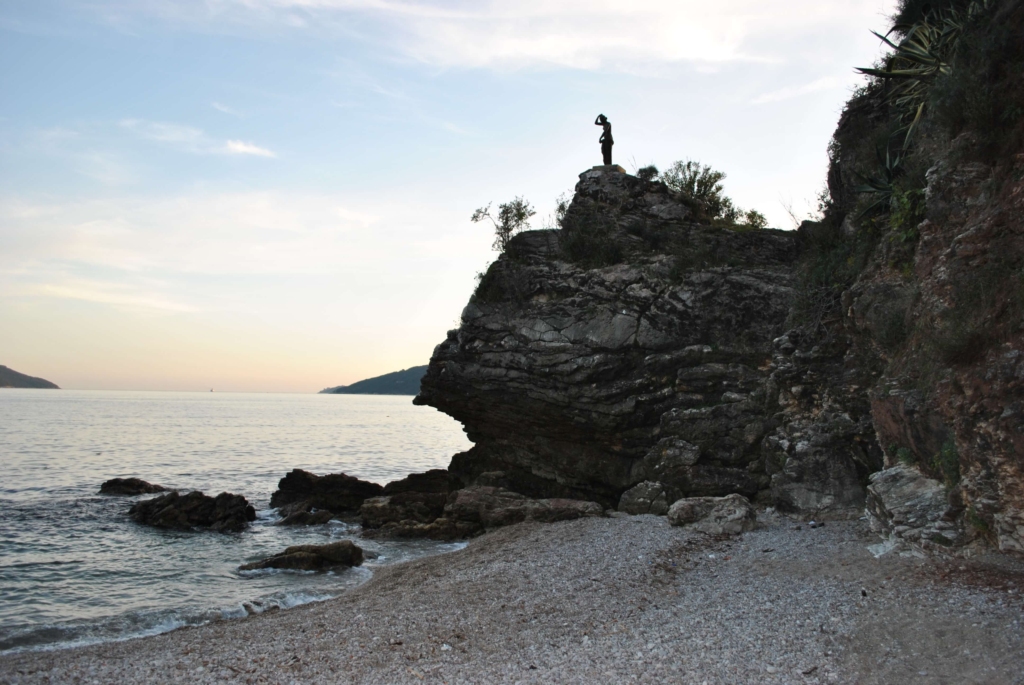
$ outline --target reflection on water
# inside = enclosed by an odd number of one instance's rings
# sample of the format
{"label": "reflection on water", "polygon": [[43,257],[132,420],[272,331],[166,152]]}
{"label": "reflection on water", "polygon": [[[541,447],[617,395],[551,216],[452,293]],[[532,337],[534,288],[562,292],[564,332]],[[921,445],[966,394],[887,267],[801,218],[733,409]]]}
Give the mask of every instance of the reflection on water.
{"label": "reflection on water", "polygon": [[[341,521],[314,527],[277,527],[268,501],[281,476],[295,466],[318,473],[341,472],[382,483],[430,468],[444,468],[454,453],[470,447],[458,424],[439,412],[411,405],[411,398],[376,396],[109,392],[0,390],[0,456],[4,477],[0,483],[0,650],[79,644],[164,631],[182,625],[235,616],[327,598],[366,580],[373,566],[454,548],[436,543],[359,541],[360,545],[381,555],[363,568],[327,574],[273,573],[239,575],[237,567],[295,544],[318,543],[355,536],[359,528]],[[188,533],[158,530],[133,524],[125,513],[135,498],[101,497],[96,494],[102,480],[133,475],[169,487],[216,494],[224,490],[245,495],[258,509],[258,521],[241,534]]]}

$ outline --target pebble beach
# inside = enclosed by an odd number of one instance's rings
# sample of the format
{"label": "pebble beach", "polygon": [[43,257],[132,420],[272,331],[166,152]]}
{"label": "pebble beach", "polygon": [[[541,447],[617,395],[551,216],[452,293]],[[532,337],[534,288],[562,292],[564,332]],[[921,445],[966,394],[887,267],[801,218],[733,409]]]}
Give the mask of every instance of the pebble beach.
{"label": "pebble beach", "polygon": [[153,637],[81,648],[0,656],[0,683],[661,683],[1024,683],[1024,563],[999,555],[961,559],[892,552],[877,559],[867,548],[879,542],[863,521],[838,521],[816,528],[782,517],[767,517],[756,530],[737,536],[709,536],[670,526],[664,517],[620,515],[550,524],[523,523],[477,537],[463,550],[378,569],[366,584],[326,602],[185,629]]}

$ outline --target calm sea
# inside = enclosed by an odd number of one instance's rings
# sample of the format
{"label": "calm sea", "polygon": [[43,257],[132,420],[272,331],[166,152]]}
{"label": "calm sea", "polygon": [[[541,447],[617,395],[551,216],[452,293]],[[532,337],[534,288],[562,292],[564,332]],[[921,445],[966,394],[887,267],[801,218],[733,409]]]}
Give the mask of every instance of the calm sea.
{"label": "calm sea", "polygon": [[[0,651],[62,647],[154,634],[181,627],[326,599],[365,581],[376,566],[457,548],[435,542],[357,542],[381,556],[360,568],[325,574],[270,571],[239,574],[237,566],[280,551],[292,544],[320,543],[357,536],[359,528],[338,522],[312,527],[280,527],[268,501],[280,477],[296,466],[317,473],[342,472],[382,484],[414,472],[446,467],[453,453],[470,447],[458,423],[433,409],[411,405],[411,397],[334,395],[103,392],[2,389],[0,399]],[[134,476],[175,489],[241,493],[257,508],[258,521],[240,534],[164,531],[135,524],[125,514],[136,498],[98,496],[99,485],[108,478]]]}

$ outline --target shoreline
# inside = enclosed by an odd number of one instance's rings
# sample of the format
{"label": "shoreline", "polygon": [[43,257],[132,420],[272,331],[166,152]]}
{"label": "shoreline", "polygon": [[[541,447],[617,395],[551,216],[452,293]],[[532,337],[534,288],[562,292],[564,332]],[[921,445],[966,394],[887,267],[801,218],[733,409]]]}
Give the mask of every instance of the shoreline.
{"label": "shoreline", "polygon": [[879,541],[864,521],[835,521],[815,530],[780,516],[769,519],[757,530],[731,538],[706,536],[670,526],[662,516],[588,518],[553,524],[518,524],[474,539],[462,550],[378,568],[368,582],[327,601],[115,643],[0,656],[0,683],[75,682],[400,683],[512,682],[851,683],[1024,683],[1023,561],[994,554],[969,560],[905,557],[893,552],[876,560],[866,547]]}

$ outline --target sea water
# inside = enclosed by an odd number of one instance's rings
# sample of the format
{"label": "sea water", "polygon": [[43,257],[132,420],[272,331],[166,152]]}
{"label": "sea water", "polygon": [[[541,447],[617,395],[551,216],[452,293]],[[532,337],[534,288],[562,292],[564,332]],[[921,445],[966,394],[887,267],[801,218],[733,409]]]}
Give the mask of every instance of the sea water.
{"label": "sea water", "polygon": [[[277,514],[268,506],[279,479],[294,467],[321,474],[342,472],[382,484],[414,472],[446,467],[452,455],[470,446],[457,422],[430,408],[412,406],[410,397],[395,396],[57,391],[4,389],[0,391],[0,652],[62,647],[129,638],[331,598],[367,580],[376,566],[459,548],[455,545],[425,541],[375,542],[358,538],[359,526],[338,522],[308,527],[276,527]],[[98,496],[103,480],[134,476],[181,491],[200,490],[212,496],[224,491],[244,495],[257,509],[257,519],[245,532],[230,534],[160,530],[132,522],[126,512],[139,497]],[[237,566],[274,554],[293,544],[318,544],[347,538],[380,556],[355,569],[324,573],[267,571],[239,572]]]}

